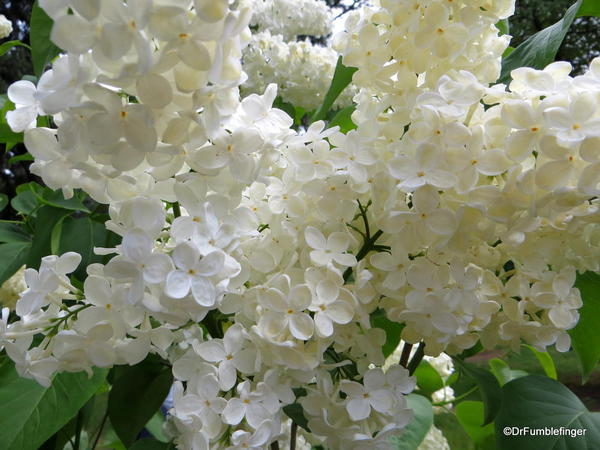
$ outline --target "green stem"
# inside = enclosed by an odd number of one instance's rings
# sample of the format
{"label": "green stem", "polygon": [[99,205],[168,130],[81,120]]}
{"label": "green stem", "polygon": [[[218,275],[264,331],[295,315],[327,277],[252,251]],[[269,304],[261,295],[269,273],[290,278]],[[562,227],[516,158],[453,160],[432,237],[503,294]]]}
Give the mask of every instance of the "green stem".
{"label": "green stem", "polygon": [[366,234],[361,230],[357,227],[351,224],[352,223],[347,223],[346,225],[353,230],[360,234],[363,238],[363,239],[367,239]]}
{"label": "green stem", "polygon": [[202,320],[201,324],[205,326],[209,333],[212,338],[223,338],[224,334],[222,324],[220,320],[219,313],[215,310],[213,310],[208,312],[207,316]]}
{"label": "green stem", "polygon": [[293,421],[291,426],[290,441],[290,450],[294,450],[296,449],[296,445],[297,431],[298,425],[294,422]]}
{"label": "green stem", "polygon": [[455,402],[459,401],[465,398],[477,390],[479,387],[476,385],[470,389],[466,392],[457,397],[453,398],[455,399],[440,402],[432,403],[433,406],[442,406]]}
{"label": "green stem", "polygon": [[172,205],[174,217],[177,218],[181,216],[181,211],[180,206],[178,202],[174,202]]}
{"label": "green stem", "polygon": [[[324,352],[336,363],[339,363],[345,360],[352,360],[345,356],[339,354],[331,347]],[[345,378],[349,379],[353,379],[354,375],[346,365],[337,367],[336,372],[341,375],[345,376]]]}
{"label": "green stem", "polygon": [[90,449],[95,450],[98,444],[108,417],[108,408],[107,408],[102,420],[92,447]]}
{"label": "green stem", "polygon": [[[384,232],[382,230],[378,230],[374,235],[364,242],[362,247],[356,256],[357,261],[362,260],[373,248],[376,242],[381,236]],[[348,267],[344,272],[343,277],[346,283],[350,277],[352,273],[352,267]]]}
{"label": "green stem", "polygon": [[79,450],[80,446],[81,437],[82,425],[82,415],[81,410],[80,410],[77,415],[76,424],[75,439],[74,446],[74,450]]}
{"label": "green stem", "polygon": [[377,240],[382,236],[383,232],[382,230],[378,230],[370,239],[369,241],[365,243],[359,252],[356,257],[358,261],[362,260],[373,248],[374,245]]}
{"label": "green stem", "polygon": [[362,217],[365,228],[366,239],[369,240],[371,239],[369,224],[369,222],[367,216],[367,210],[369,205],[366,206],[368,207],[363,207],[360,201],[361,200],[357,200],[359,207],[361,217]]}
{"label": "green stem", "polygon": [[54,324],[44,330],[49,331],[48,336],[52,336],[58,333],[59,328],[62,326],[66,327],[68,322],[71,318],[76,317],[78,313],[92,306],[92,304],[81,305],[79,308],[77,308],[69,311],[65,316],[58,318]]}
{"label": "green stem", "polygon": [[180,330],[188,328],[197,323],[195,322],[190,320],[185,324],[173,330],[173,332],[180,331]]}
{"label": "green stem", "polygon": [[409,371],[409,375],[412,375],[422,360],[424,356],[424,350],[425,344],[422,340],[417,348],[417,349],[407,368]]}
{"label": "green stem", "polygon": [[410,355],[413,346],[414,345],[407,342],[405,342],[403,348],[401,356],[399,363],[402,367],[407,367]]}

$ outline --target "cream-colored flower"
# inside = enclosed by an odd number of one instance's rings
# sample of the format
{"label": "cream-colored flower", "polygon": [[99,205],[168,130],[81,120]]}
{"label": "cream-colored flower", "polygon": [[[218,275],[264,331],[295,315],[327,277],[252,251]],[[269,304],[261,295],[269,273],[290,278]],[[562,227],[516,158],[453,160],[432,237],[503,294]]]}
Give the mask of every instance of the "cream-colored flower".
{"label": "cream-colored flower", "polygon": [[7,37],[11,34],[13,30],[13,26],[11,21],[3,15],[0,14],[0,39],[3,39]]}
{"label": "cream-colored flower", "polygon": [[0,288],[0,306],[8,307],[10,310],[15,311],[16,303],[20,296],[27,288],[24,277],[25,270],[25,266],[22,266],[15,274],[4,282]]}

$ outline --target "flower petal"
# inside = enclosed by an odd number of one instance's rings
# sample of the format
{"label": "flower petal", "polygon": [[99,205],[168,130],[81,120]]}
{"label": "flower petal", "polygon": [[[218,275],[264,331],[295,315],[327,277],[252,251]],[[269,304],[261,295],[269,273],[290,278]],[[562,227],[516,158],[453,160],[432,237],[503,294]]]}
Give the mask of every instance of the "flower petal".
{"label": "flower petal", "polygon": [[314,329],[314,323],[312,319],[308,314],[302,313],[292,314],[289,322],[289,326],[291,334],[296,338],[302,340],[307,340],[313,335]]}
{"label": "flower petal", "polygon": [[366,399],[362,398],[351,398],[346,405],[347,411],[353,421],[358,421],[366,419],[370,415],[371,407],[369,403]]}
{"label": "flower petal", "polygon": [[312,248],[316,250],[322,250],[326,248],[327,242],[321,231],[311,226],[308,226],[305,231],[305,239],[307,244]]}
{"label": "flower petal", "polygon": [[191,285],[191,281],[190,276],[186,273],[182,271],[178,270],[174,270],[169,273],[166,280],[165,289],[166,294],[173,298],[183,298],[189,293]]}
{"label": "flower petal", "polygon": [[90,27],[90,23],[82,18],[75,15],[63,15],[54,22],[51,33],[51,39],[58,47],[67,52],[79,54],[86,52],[92,47],[95,41],[95,27]]}

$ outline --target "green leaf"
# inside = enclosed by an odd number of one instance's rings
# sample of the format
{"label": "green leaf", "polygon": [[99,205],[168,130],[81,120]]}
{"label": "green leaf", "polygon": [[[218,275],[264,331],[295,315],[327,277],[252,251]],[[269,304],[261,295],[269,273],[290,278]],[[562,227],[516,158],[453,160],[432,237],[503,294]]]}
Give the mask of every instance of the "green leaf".
{"label": "green leaf", "polygon": [[77,278],[82,281],[87,277],[86,269],[89,264],[96,263],[105,263],[107,258],[111,258],[111,255],[105,256],[94,254],[94,247],[114,247],[118,242],[118,236],[114,233],[110,231],[101,223],[94,221],[88,216],[78,218],[70,217],[66,217],[60,225],[59,235],[57,239],[57,247],[60,254],[71,251],[79,253],[83,258],[78,268],[74,273]]}
{"label": "green leaf", "polygon": [[421,361],[414,374],[417,380],[417,384],[419,388],[425,395],[430,396],[434,392],[444,387],[444,381],[436,370],[426,361]]}
{"label": "green leaf", "polygon": [[9,203],[9,199],[7,195],[5,194],[0,194],[0,211],[4,210]]}
{"label": "green leaf", "polygon": [[508,46],[504,52],[502,56],[502,58],[507,58],[513,51],[514,53],[515,48],[511,46]]}
{"label": "green leaf", "polygon": [[0,56],[2,56],[8,52],[13,48],[18,46],[22,46],[30,49],[29,45],[26,44],[18,40],[11,40],[13,41],[8,41],[1,44],[0,47]]}
{"label": "green leaf", "polygon": [[[29,74],[24,74],[21,79],[24,81],[29,81],[34,84],[37,84],[39,80],[39,77]],[[38,115],[37,123],[38,121],[38,126],[41,126],[39,125],[39,121],[40,117]],[[45,117],[47,116],[43,116],[41,117]]]}
{"label": "green leaf", "polygon": [[7,450],[34,450],[65,425],[76,415],[79,410],[94,394],[105,379],[107,371],[103,369],[96,369],[90,379],[85,372],[75,373],[65,373],[57,375],[49,388],[45,388],[34,381],[20,377],[17,373],[12,362],[6,362],[0,368],[0,430],[0,438],[1,448]]}
{"label": "green leaf", "polygon": [[69,441],[75,434],[76,430],[76,426],[78,417],[76,415],[75,417],[48,439],[40,446],[39,450],[63,450]]}
{"label": "green leaf", "polygon": [[24,215],[31,215],[35,209],[39,206],[38,200],[35,194],[31,191],[19,192],[17,187],[17,195],[11,199],[11,204],[12,208],[16,211]]}
{"label": "green leaf", "polygon": [[414,411],[414,417],[404,430],[400,436],[391,438],[393,448],[399,450],[415,450],[421,443],[433,424],[433,409],[431,404],[428,399],[420,395],[414,394],[410,394],[406,396],[408,407]]}
{"label": "green leaf", "polygon": [[[600,448],[600,413],[590,413],[585,406],[572,392],[559,382],[543,376],[527,376],[507,383],[502,389],[502,406],[496,418],[496,445],[499,450],[529,450],[533,449],[556,450],[569,450],[596,449]],[[585,430],[585,435],[578,436],[560,435],[541,436],[521,435],[505,435],[504,429],[512,431],[511,427],[528,427],[532,429],[536,429],[548,427],[558,429],[562,428]]]}
{"label": "green leaf", "polygon": [[469,358],[476,355],[482,351],[483,347],[480,341],[478,340],[473,346],[469,348],[464,350],[461,354],[457,356],[457,358],[463,360],[467,358]]}
{"label": "green leaf", "polygon": [[303,108],[301,107],[295,107],[295,109],[294,126],[299,127],[302,123],[302,121],[305,115],[309,114],[310,113]]}
{"label": "green leaf", "polygon": [[173,447],[170,444],[158,441],[158,440],[150,438],[145,438],[135,442],[132,446],[128,447],[129,450],[166,450]]}
{"label": "green leaf", "polygon": [[533,347],[524,343],[523,346],[527,348],[535,355],[547,376],[557,381],[557,373],[555,365],[553,360],[551,356],[548,352],[541,352],[537,350]]}
{"label": "green leaf", "polygon": [[592,272],[587,272],[583,274],[578,274],[575,286],[580,290],[583,303],[583,307],[579,310],[580,316],[579,321],[575,327],[569,331],[572,341],[572,346],[579,358],[581,366],[582,378],[582,383],[586,382],[592,372],[596,367],[600,359],[600,328],[597,323],[600,317],[600,275]]}
{"label": "green leaf", "polygon": [[35,75],[39,78],[48,64],[60,53],[60,49],[50,41],[50,35],[53,24],[52,20],[39,6],[37,0],[33,6],[30,23],[30,39],[33,65]]}
{"label": "green leaf", "polygon": [[384,309],[378,309],[370,315],[371,326],[377,328],[383,329],[386,334],[386,340],[382,348],[383,354],[386,358],[393,353],[400,343],[401,335],[404,325],[390,320],[386,316]]}
{"label": "green leaf", "polygon": [[83,428],[86,433],[94,438],[96,437],[97,433],[101,426],[104,419],[107,408],[110,385],[107,380],[106,380],[93,397],[88,402],[84,408],[86,415],[86,420],[83,425]]}
{"label": "green leaf", "polygon": [[[63,213],[67,213],[70,211],[78,211],[90,213],[89,209],[83,204],[83,199],[85,195],[76,191],[75,195],[69,199],[64,198],[61,190],[53,191],[34,182],[30,182],[19,185],[16,189],[17,195],[12,199],[11,204],[14,209],[24,215],[32,215],[37,214],[36,210],[42,205],[46,205],[57,210],[64,210]],[[52,222],[53,228],[56,222]]]}
{"label": "green leaf", "polygon": [[40,203],[55,207],[73,211],[82,211],[88,213],[90,213],[89,209],[84,205],[79,195],[75,195],[69,199],[65,199],[61,190],[57,190],[53,191],[48,188],[40,186],[33,182],[29,184],[31,190],[37,197]]}
{"label": "green leaf", "polygon": [[156,439],[161,442],[167,442],[168,440],[163,431],[163,426],[165,422],[165,418],[160,410],[154,414],[154,415],[146,425],[145,427],[148,432]]}
{"label": "green leaf", "polygon": [[33,161],[34,159],[32,155],[28,153],[24,153],[26,154],[17,155],[9,159],[8,164],[10,165],[23,161]]}
{"label": "green leaf", "polygon": [[455,410],[456,417],[461,425],[473,441],[480,449],[491,450],[495,448],[494,439],[494,425],[490,423],[483,426],[484,416],[484,406],[482,402],[478,401],[463,401],[456,405]]}
{"label": "green leaf", "polygon": [[31,248],[27,257],[27,266],[35,269],[39,268],[41,262],[41,258],[52,253],[51,242],[51,238],[54,227],[57,223],[63,220],[65,216],[71,213],[63,209],[47,206],[43,206],[38,210],[35,222],[33,240]]}
{"label": "green leaf", "polygon": [[14,223],[8,223],[4,222],[0,224],[0,242],[6,243],[13,242],[30,242],[31,238],[22,227]]}
{"label": "green leaf", "polygon": [[10,128],[6,120],[6,112],[16,109],[13,102],[9,100],[7,94],[2,94],[0,97],[1,112],[0,110],[0,143],[5,143],[5,152],[9,151],[17,144],[23,142],[24,134],[22,133],[14,133]]}
{"label": "green leaf", "polygon": [[[71,445],[67,446],[70,440],[75,436],[78,431],[78,426],[81,438],[80,449],[87,450],[91,444],[90,439],[94,439],[100,427],[106,408],[108,393],[103,391],[109,386],[106,379],[95,393],[79,411],[76,416],[43,444],[40,450],[65,450],[65,446],[69,450],[73,447]],[[101,412],[97,410],[103,406],[104,407]]]}
{"label": "green leaf", "polygon": [[38,116],[36,122],[37,127],[43,127],[47,128],[51,127],[51,120],[52,116]]}
{"label": "green leaf", "polygon": [[296,424],[304,429],[310,433],[310,429],[302,406],[297,400],[299,398],[307,395],[307,391],[303,388],[294,388],[293,390],[296,397],[296,401],[294,403],[287,405],[283,407],[283,412]]}
{"label": "green leaf", "polygon": [[477,384],[481,393],[485,408],[484,421],[484,425],[492,422],[500,408],[502,400],[502,392],[498,381],[494,375],[488,371],[466,363],[458,359],[453,359],[461,369],[463,373],[474,380]]}
{"label": "green leaf", "polygon": [[584,0],[577,14],[578,17],[585,16],[591,16],[600,17],[600,3],[596,0]]}
{"label": "green leaf", "polygon": [[331,108],[335,101],[345,88],[351,83],[353,74],[359,69],[352,67],[347,67],[342,62],[342,58],[341,55],[338,59],[331,85],[330,86],[326,94],[322,105],[316,110],[311,119],[311,122],[313,122],[324,119]]}
{"label": "green leaf", "polygon": [[8,124],[2,123],[0,126],[0,143],[18,143],[23,142],[24,134],[22,133],[17,133],[13,132]]}
{"label": "green leaf", "polygon": [[524,371],[520,370],[512,370],[507,363],[502,360],[498,358],[493,358],[487,362],[491,371],[494,375],[498,381],[501,387],[514,379],[528,375],[528,373]]}
{"label": "green leaf", "polygon": [[296,424],[301,427],[310,432],[308,425],[308,421],[304,413],[303,408],[300,403],[295,402],[295,403],[290,404],[283,407],[284,413]]}
{"label": "green leaf", "polygon": [[13,102],[9,99],[7,94],[5,92],[4,94],[0,94],[0,105],[1,109],[0,114],[0,124],[5,124],[7,123],[6,118],[6,112],[15,109],[15,106]]}
{"label": "green leaf", "polygon": [[173,382],[171,367],[153,358],[148,358],[135,366],[124,366],[115,368],[115,377],[112,390],[109,395],[108,410],[110,420],[117,434],[127,448],[132,444],[139,433],[159,409],[167,395]]}
{"label": "green leaf", "polygon": [[41,195],[45,188],[39,184],[35,182],[29,182],[27,183],[23,183],[16,187],[16,193],[18,194],[29,191],[33,191],[33,192],[38,194]]}
{"label": "green leaf", "polygon": [[515,69],[521,67],[531,67],[537,69],[542,69],[549,64],[553,62],[560,47],[582,4],[582,0],[579,0],[569,8],[562,19],[550,26],[531,36],[514,50],[509,56],[503,59],[501,74],[498,83],[507,83],[511,80],[510,72]]}
{"label": "green leaf", "polygon": [[[88,216],[80,218],[67,217],[61,223],[58,248],[58,253],[62,254],[70,251],[79,253],[82,257],[81,264],[75,272],[75,276],[80,280],[84,280],[86,276],[86,268],[91,263],[95,256],[93,252],[94,244],[94,232],[92,220]],[[99,262],[98,260],[93,262]]]}
{"label": "green leaf", "polygon": [[460,372],[456,371],[455,371],[453,372],[452,372],[448,378],[447,377],[446,384],[447,386],[451,386],[459,380],[459,376]]}
{"label": "green leaf", "polygon": [[31,215],[36,208],[37,208],[39,204],[34,194],[30,192],[18,194],[11,200],[11,205],[14,210],[24,215]]}
{"label": "green leaf", "polygon": [[296,110],[293,104],[283,101],[283,99],[279,96],[277,97],[276,97],[273,103],[273,107],[279,109],[283,111],[287,114],[293,119],[295,119],[296,115]]}
{"label": "green leaf", "polygon": [[28,253],[29,253],[31,246],[31,242],[27,242],[11,242],[3,244],[0,244],[0,285],[15,274],[26,262]]}
{"label": "green leaf", "polygon": [[[94,238],[93,242],[95,247],[115,248],[121,242],[121,236],[120,236],[106,228],[103,221],[101,222],[94,220],[92,225],[93,229]],[[94,255],[90,263],[101,263],[106,264],[114,255]]]}
{"label": "green leaf", "polygon": [[59,221],[55,223],[52,229],[50,240],[50,254],[56,255],[61,253],[59,249],[60,244],[60,240],[62,232],[62,227],[64,220],[67,216],[63,216]]}
{"label": "green leaf", "polygon": [[353,122],[351,117],[353,112],[356,110],[356,106],[352,105],[342,109],[338,111],[329,123],[327,127],[330,128],[335,126],[339,126],[341,132],[345,134],[352,130],[358,128]]}
{"label": "green leaf", "polygon": [[496,23],[496,28],[498,28],[500,36],[509,34],[510,33],[510,29],[509,20],[507,19],[503,19]]}

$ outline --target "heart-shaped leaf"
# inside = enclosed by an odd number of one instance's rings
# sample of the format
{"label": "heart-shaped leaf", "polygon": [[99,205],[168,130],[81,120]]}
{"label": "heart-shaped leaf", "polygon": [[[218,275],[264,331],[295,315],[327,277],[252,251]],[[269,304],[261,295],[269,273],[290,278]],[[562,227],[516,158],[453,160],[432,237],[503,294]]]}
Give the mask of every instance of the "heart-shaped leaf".
{"label": "heart-shaped leaf", "polygon": [[434,392],[444,387],[444,381],[436,370],[426,361],[421,361],[414,374],[417,380],[418,388],[426,395],[430,396]]}
{"label": "heart-shaped leaf", "polygon": [[[502,406],[496,418],[496,441],[498,450],[529,450],[533,449],[556,450],[567,450],[596,449],[600,448],[600,413],[591,413],[579,399],[567,388],[559,382],[543,376],[528,376],[508,382],[502,389]],[[533,436],[531,430],[552,430],[548,433]],[[521,430],[529,430],[516,432],[517,428]],[[558,430],[555,436],[553,430]]]}
{"label": "heart-shaped leaf", "polygon": [[391,438],[393,448],[399,450],[414,450],[420,445],[431,427],[433,423],[433,411],[431,403],[425,397],[415,394],[411,394],[406,397],[408,405],[414,412],[414,417],[404,430],[400,436]]}
{"label": "heart-shaped leaf", "polygon": [[123,366],[116,368],[113,386],[109,396],[108,408],[109,418],[118,436],[126,446],[130,446],[135,440],[137,435],[159,409],[167,395],[173,382],[173,378],[170,367],[155,357],[150,357],[135,366]]}
{"label": "heart-shaped leaf", "polygon": [[502,400],[502,394],[500,385],[496,377],[491,372],[466,363],[456,358],[454,360],[464,374],[470,377],[477,383],[485,406],[484,425],[491,423],[499,410]]}
{"label": "heart-shaped leaf", "polygon": [[580,291],[583,302],[583,307],[579,310],[580,318],[577,326],[569,331],[572,341],[572,345],[580,360],[582,371],[582,380],[585,382],[600,360],[600,329],[598,326],[598,317],[600,317],[600,275],[592,272],[587,272],[577,276],[577,280],[575,285]]}
{"label": "heart-shaped leaf", "polygon": [[469,436],[478,447],[486,450],[494,448],[494,426],[492,423],[482,426],[484,415],[484,406],[482,402],[478,401],[461,401],[455,408],[455,413],[458,420]]}
{"label": "heart-shaped leaf", "polygon": [[51,436],[71,420],[84,405],[96,392],[105,380],[107,370],[97,368],[91,378],[85,372],[75,373],[65,373],[57,375],[48,389],[29,379],[21,378],[17,373],[11,361],[5,361],[0,367],[0,433],[0,448],[8,450],[35,450]]}
{"label": "heart-shaped leaf", "polygon": [[491,371],[497,379],[501,387],[502,386],[512,380],[520,377],[528,375],[528,373],[524,371],[520,370],[514,370],[509,367],[507,363],[502,360],[498,358],[494,358],[488,361],[488,363]]}

